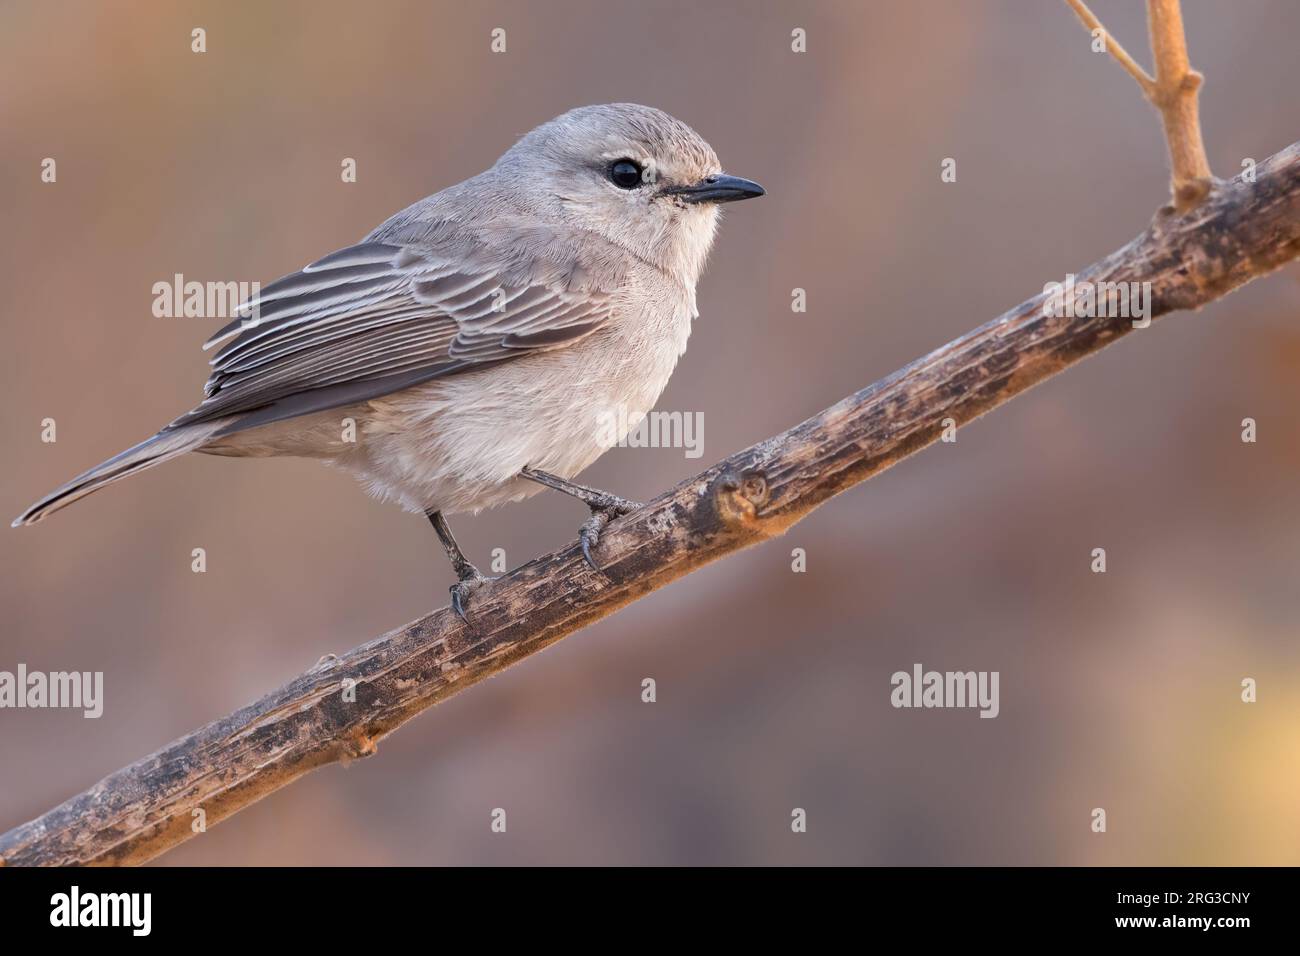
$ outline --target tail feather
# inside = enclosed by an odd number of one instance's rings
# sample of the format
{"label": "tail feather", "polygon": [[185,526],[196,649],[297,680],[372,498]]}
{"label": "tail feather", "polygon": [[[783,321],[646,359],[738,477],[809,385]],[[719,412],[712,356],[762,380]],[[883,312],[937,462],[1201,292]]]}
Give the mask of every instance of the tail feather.
{"label": "tail feather", "polygon": [[108,484],[166,461],[197,448],[228,423],[228,418],[217,421],[164,430],[143,442],[128,449],[78,476],[41,499],[12,522],[12,527],[35,524],[51,514]]}

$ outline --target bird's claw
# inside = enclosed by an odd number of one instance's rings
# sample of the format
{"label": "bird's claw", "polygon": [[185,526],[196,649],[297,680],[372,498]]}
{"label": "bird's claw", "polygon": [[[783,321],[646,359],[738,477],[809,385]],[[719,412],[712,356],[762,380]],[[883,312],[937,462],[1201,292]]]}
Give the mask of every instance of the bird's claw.
{"label": "bird's claw", "polygon": [[601,532],[610,520],[633,512],[643,507],[641,503],[586,486],[578,485],[550,473],[526,467],[520,471],[521,477],[569,495],[587,504],[591,511],[591,516],[580,528],[579,536],[581,549],[585,562],[594,572],[604,572],[594,558],[591,550],[599,543]]}
{"label": "bird's claw", "polygon": [[591,569],[597,572],[604,571],[593,558],[591,549],[599,542],[600,533],[609,519],[609,513],[604,511],[593,511],[591,516],[580,528],[579,536],[582,553],[587,564]]}
{"label": "bird's claw", "polygon": [[464,576],[449,588],[452,609],[466,625],[471,625],[464,609],[471,594],[483,585],[496,579],[483,575],[475,570],[473,572]]}
{"label": "bird's claw", "polygon": [[593,511],[608,512],[608,518],[619,517],[633,512],[643,507],[643,503],[607,493],[603,493],[601,497],[594,503],[590,505]]}
{"label": "bird's claw", "polygon": [[592,548],[598,544],[601,532],[611,519],[628,514],[642,507],[641,503],[611,495],[605,495],[598,504],[593,504],[591,517],[580,527],[579,537],[582,553],[587,564],[594,571],[603,573],[603,569],[595,560],[592,554]]}

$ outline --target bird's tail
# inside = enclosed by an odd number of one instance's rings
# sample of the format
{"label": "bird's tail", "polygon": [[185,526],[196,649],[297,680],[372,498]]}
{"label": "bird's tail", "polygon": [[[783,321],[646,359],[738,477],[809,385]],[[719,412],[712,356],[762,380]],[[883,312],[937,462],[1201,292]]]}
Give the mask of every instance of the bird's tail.
{"label": "bird's tail", "polygon": [[42,498],[11,523],[13,527],[34,524],[60,509],[108,484],[156,465],[199,447],[229,422],[225,419],[175,428],[167,428],[145,441],[113,457],[80,475]]}

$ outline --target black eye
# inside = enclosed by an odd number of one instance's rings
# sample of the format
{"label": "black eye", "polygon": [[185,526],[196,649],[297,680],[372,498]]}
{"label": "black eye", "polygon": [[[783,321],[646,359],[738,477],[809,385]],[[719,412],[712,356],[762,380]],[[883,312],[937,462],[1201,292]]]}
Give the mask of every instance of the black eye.
{"label": "black eye", "polygon": [[631,159],[620,159],[611,165],[609,171],[609,178],[616,185],[624,189],[631,189],[640,185],[642,181],[642,167]]}

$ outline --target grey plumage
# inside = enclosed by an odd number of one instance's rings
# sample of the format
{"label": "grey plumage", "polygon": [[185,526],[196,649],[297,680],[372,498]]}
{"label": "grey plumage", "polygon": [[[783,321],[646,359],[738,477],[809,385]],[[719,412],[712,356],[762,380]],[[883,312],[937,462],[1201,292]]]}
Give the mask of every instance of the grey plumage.
{"label": "grey plumage", "polygon": [[[39,501],[14,522],[31,524],[106,484],[190,450],[235,457],[294,455],[319,458],[353,472],[375,493],[422,512],[474,510],[529,495],[539,487],[518,477],[525,465],[570,478],[606,450],[595,421],[598,412],[624,406],[631,424],[654,405],[687,341],[695,309],[695,286],[714,236],[717,202],[762,193],[754,184],[724,176],[713,150],[686,125],[651,107],[619,104],[575,109],[528,133],[485,172],[398,212],[359,243],[333,253],[269,285],[204,347],[218,346],[202,402],[147,441],[92,469]],[[643,170],[643,183],[624,188],[611,180],[611,165],[623,159]],[[355,422],[356,441],[347,440],[343,422]]]}

